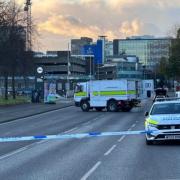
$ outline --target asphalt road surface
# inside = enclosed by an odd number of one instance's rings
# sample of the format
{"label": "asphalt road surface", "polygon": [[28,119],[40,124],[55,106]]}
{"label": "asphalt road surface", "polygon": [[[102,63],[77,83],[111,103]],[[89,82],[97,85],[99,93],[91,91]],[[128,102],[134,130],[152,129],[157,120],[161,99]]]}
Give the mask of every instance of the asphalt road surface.
{"label": "asphalt road surface", "polygon": [[[88,179],[93,180],[149,180],[180,179],[180,148],[179,143],[161,143],[150,146],[145,145],[145,135],[130,135],[128,136],[104,137],[95,137],[79,139],[54,140],[50,141],[46,140],[39,141],[4,143],[0,143],[0,179],[5,180],[84,180]],[[80,108],[70,107],[27,118],[22,119],[4,124],[0,124],[0,137],[19,136],[39,135],[83,133],[88,132],[102,132],[134,130],[144,130],[144,111],[149,108],[148,103],[144,103],[145,108],[137,108],[128,113],[122,112],[114,113],[90,111],[92,112],[82,112]]]}

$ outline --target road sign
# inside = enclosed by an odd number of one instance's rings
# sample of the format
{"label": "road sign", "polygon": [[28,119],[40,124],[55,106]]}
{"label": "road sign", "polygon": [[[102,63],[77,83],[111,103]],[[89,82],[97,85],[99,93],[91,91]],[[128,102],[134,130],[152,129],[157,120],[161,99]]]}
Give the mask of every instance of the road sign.
{"label": "road sign", "polygon": [[37,73],[42,74],[43,72],[43,68],[42,67],[38,67],[37,69]]}

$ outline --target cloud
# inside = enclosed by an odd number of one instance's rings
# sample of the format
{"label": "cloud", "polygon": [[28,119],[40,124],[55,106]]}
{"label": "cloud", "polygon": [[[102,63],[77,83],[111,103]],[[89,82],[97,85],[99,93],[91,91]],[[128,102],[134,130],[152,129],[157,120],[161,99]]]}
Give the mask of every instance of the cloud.
{"label": "cloud", "polygon": [[[32,0],[32,13],[38,28],[39,32],[43,38],[41,40],[42,43],[46,44],[47,47],[52,48],[53,40],[56,40],[56,45],[58,45],[58,40],[61,47],[67,47],[67,43],[71,38],[83,36],[87,36],[91,37],[95,39],[100,35],[107,35],[109,39],[119,38],[123,38],[127,36],[148,34],[157,36],[162,35],[166,35],[166,33],[173,24],[180,22],[180,0],[135,0],[137,1],[131,0]],[[25,0],[17,0],[22,4],[23,4]]]}
{"label": "cloud", "polygon": [[49,17],[47,21],[40,23],[38,26],[39,31],[44,31],[58,35],[62,36],[71,37],[77,37],[86,36],[96,38],[101,31],[100,30],[97,26],[89,25],[82,22],[81,21],[81,20],[76,18],[72,16],[68,16],[58,15],[59,16],[54,15],[50,17]]}
{"label": "cloud", "polygon": [[133,20],[132,22],[124,21],[119,29],[119,32],[125,36],[125,37],[133,35],[137,35],[140,31],[142,26],[142,23],[141,22],[137,20]]}
{"label": "cloud", "polygon": [[145,5],[146,6],[151,8],[166,9],[177,7],[180,7],[180,1],[178,0],[170,0],[172,1],[166,0],[137,0],[138,1],[130,0],[111,0],[106,2],[110,5],[109,6],[115,9],[119,8],[123,8],[128,6],[129,7],[140,7],[140,8]]}
{"label": "cloud", "polygon": [[119,29],[120,34],[124,37],[135,35],[142,35],[146,34],[151,35],[155,34],[158,35],[162,32],[160,30],[156,25],[149,23],[144,23],[141,21],[137,19],[135,19],[131,21],[124,21],[121,25]]}

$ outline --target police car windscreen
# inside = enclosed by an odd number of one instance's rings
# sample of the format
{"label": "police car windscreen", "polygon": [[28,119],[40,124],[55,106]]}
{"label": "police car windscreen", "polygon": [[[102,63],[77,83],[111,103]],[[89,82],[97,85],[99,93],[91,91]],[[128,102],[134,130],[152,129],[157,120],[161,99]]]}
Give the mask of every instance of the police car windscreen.
{"label": "police car windscreen", "polygon": [[155,104],[151,112],[151,115],[166,114],[180,114],[180,103],[164,103],[162,104]]}

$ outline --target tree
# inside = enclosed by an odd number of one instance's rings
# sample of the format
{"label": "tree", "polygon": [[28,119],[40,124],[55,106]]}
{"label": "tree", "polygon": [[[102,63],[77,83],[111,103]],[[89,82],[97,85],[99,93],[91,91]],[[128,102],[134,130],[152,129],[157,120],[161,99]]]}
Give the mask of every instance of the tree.
{"label": "tree", "polygon": [[180,80],[180,27],[177,31],[176,40],[175,38],[172,42],[172,45],[170,51],[171,52],[169,60],[169,72],[170,76],[177,80]]}
{"label": "tree", "polygon": [[33,61],[30,61],[32,56],[28,56],[33,53],[26,52],[26,27],[27,17],[24,16],[24,12],[22,8],[17,5],[14,0],[9,0],[8,2],[5,0],[0,0],[0,65],[1,75],[2,73],[5,79],[5,96],[6,100],[8,98],[7,94],[8,84],[8,76],[12,76],[12,82],[13,98],[17,97],[16,96],[15,89],[15,76],[18,75],[22,75],[24,76],[28,74],[24,71],[27,71],[27,67],[31,65]]}
{"label": "tree", "polygon": [[[156,87],[162,87],[166,84],[168,79],[169,79],[169,62],[167,58],[163,57],[160,59],[160,61],[156,66],[154,70],[155,79],[157,83],[156,85],[158,86]],[[159,81],[157,82],[157,78]]]}
{"label": "tree", "polygon": [[168,68],[169,64],[168,59],[167,59],[164,57],[163,56],[160,60],[160,63],[158,64],[157,73],[158,74],[161,76],[165,77],[163,78],[168,78]]}
{"label": "tree", "polygon": [[28,80],[27,76],[28,77],[30,75],[34,75],[34,67],[33,52],[31,51],[24,51],[24,52],[21,59],[20,58],[19,69],[19,73],[22,77],[23,75],[25,88],[27,88]]}
{"label": "tree", "polygon": [[8,68],[9,61],[8,54],[7,40],[8,36],[7,26],[8,26],[6,19],[7,15],[7,4],[6,6],[5,2],[0,1],[0,68],[1,72],[0,75],[3,75],[4,77],[4,81],[5,95],[5,99],[8,99],[8,77],[9,73]]}

